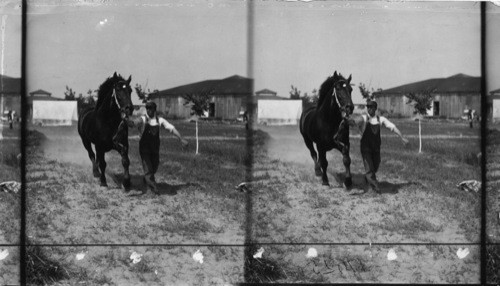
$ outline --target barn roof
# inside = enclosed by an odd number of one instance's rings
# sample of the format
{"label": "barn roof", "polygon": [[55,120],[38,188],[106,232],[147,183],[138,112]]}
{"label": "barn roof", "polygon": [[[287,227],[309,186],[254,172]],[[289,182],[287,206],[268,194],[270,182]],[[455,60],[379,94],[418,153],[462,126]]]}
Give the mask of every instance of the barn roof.
{"label": "barn roof", "polygon": [[0,75],[0,93],[13,93],[20,94],[21,90],[21,79],[19,78],[15,78],[3,75]]}
{"label": "barn roof", "polygon": [[176,87],[170,89],[162,90],[151,96],[155,97],[174,96],[184,95],[191,93],[211,93],[214,95],[250,95],[252,90],[252,79],[243,77],[238,75],[234,75],[223,79],[207,80],[193,83]]}
{"label": "barn roof", "polygon": [[276,95],[277,93],[277,92],[267,89],[263,89],[254,93],[257,95],[262,94],[272,94]]}
{"label": "barn roof", "polygon": [[458,74],[447,78],[438,78],[425,80],[396,87],[385,90],[374,92],[374,95],[400,95],[412,93],[481,93],[481,77],[475,77],[462,74]]}
{"label": "barn roof", "polygon": [[49,96],[52,94],[44,90],[40,89],[37,90],[29,93],[31,96],[36,95],[49,95]]}
{"label": "barn roof", "polygon": [[290,100],[290,98],[287,98],[281,97],[274,95],[258,95],[255,97],[259,100]]}
{"label": "barn roof", "polygon": [[33,96],[30,96],[28,99],[28,101],[62,101],[66,100],[64,98],[60,98],[48,96],[42,95],[38,96],[37,95]]}
{"label": "barn roof", "polygon": [[498,89],[491,91],[490,94],[499,94],[500,93],[500,89]]}

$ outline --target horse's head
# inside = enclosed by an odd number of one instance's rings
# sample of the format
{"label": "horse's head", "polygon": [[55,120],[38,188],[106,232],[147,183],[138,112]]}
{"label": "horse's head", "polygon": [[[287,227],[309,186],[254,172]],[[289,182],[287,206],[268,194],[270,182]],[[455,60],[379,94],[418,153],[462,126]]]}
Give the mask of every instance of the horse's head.
{"label": "horse's head", "polygon": [[335,71],[333,77],[332,104],[336,102],[340,109],[343,118],[349,117],[352,113],[354,108],[354,104],[353,104],[351,95],[352,89],[350,82],[351,82],[351,74],[347,80],[340,74]]}
{"label": "horse's head", "polygon": [[133,104],[131,98],[132,89],[130,86],[131,76],[126,80],[121,77],[122,76],[117,76],[116,71],[113,76],[114,81],[113,92],[113,96],[115,103],[119,109],[121,114],[122,119],[126,118],[132,114],[133,110]]}

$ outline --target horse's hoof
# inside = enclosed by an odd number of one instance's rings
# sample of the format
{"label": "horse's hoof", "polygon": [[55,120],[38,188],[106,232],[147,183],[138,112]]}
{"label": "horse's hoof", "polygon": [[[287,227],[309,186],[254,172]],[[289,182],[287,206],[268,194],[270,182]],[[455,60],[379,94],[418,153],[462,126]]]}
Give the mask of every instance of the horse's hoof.
{"label": "horse's hoof", "polygon": [[353,184],[352,182],[352,178],[350,177],[346,178],[344,181],[344,185],[346,189],[350,189],[351,188]]}
{"label": "horse's hoof", "polygon": [[315,170],[315,175],[318,176],[322,176],[323,175],[321,170]]}
{"label": "horse's hoof", "polygon": [[100,177],[100,173],[97,171],[98,172],[94,171],[93,174],[94,178],[96,178]]}
{"label": "horse's hoof", "polygon": [[325,186],[330,186],[329,183],[330,182],[323,182],[322,185]]}
{"label": "horse's hoof", "polygon": [[103,187],[108,187],[107,183],[105,182],[101,182],[100,186]]}
{"label": "horse's hoof", "polygon": [[129,190],[131,187],[131,183],[128,179],[126,182],[125,180],[122,184],[123,188],[127,190]]}

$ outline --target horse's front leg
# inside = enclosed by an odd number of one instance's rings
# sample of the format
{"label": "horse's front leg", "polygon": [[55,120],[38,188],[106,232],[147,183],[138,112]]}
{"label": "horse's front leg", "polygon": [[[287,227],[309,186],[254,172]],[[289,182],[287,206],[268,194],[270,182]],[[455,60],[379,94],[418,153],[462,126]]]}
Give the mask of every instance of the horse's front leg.
{"label": "horse's front leg", "polygon": [[326,157],[326,150],[318,148],[318,153],[320,166],[322,170],[322,184],[326,186],[329,186],[329,181],[327,175],[327,171],[328,163]]}
{"label": "horse's front leg", "polygon": [[119,152],[122,158],[122,163],[124,171],[124,175],[122,185],[124,187],[125,191],[129,191],[131,186],[131,180],[129,172],[130,161],[128,155],[128,134],[124,134],[127,136],[119,136],[121,135],[125,135],[123,134],[118,133],[113,139],[114,148]]}
{"label": "horse's front leg", "polygon": [[123,188],[124,186],[125,191],[129,191],[131,186],[131,180],[129,172],[129,168],[130,162],[128,155],[128,147],[127,147],[120,153],[122,158],[122,163],[124,170],[124,176],[122,184]]}
{"label": "horse's front leg", "polygon": [[131,186],[131,180],[129,170],[130,162],[128,154],[128,144],[118,143],[116,145],[115,143],[115,148],[120,154],[122,158],[122,163],[124,171],[122,185],[125,190],[125,191],[129,191]]}
{"label": "horse's front leg", "polygon": [[107,187],[108,186],[106,181],[105,172],[106,166],[105,157],[105,153],[100,147],[99,149],[96,145],[96,157],[100,170],[100,180],[101,186]]}
{"label": "horse's front leg", "polygon": [[334,142],[339,146],[342,153],[343,155],[346,151],[346,147],[348,153],[349,146],[346,145],[342,140],[345,136],[349,137],[348,121],[344,118],[339,125],[339,127],[337,131],[333,137]]}
{"label": "horse's front leg", "polygon": [[342,150],[343,159],[343,163],[345,167],[345,174],[344,185],[346,189],[350,189],[352,186],[352,177],[350,169],[351,159],[349,154],[349,150],[350,150],[349,144],[344,144],[345,147]]}

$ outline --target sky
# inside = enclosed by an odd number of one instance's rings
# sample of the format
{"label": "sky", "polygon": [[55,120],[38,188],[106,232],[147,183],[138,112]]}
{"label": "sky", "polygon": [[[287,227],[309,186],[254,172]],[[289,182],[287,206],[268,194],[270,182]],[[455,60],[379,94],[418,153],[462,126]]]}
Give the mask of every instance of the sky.
{"label": "sky", "polygon": [[21,0],[16,1],[4,1],[0,2],[1,35],[2,43],[0,47],[0,74],[18,78],[21,76],[21,37],[22,33],[21,22],[21,11],[20,6]]}
{"label": "sky", "polygon": [[[27,82],[29,92],[39,89],[47,90],[57,97],[63,97],[67,86],[78,93],[86,94],[89,89],[95,89],[116,71],[125,78],[132,76],[132,86],[139,84],[147,89],[166,89],[203,80],[227,78],[234,75],[247,76],[247,3],[243,1],[102,1],[52,1],[38,1],[28,6],[27,64],[29,68]],[[132,97],[135,104],[140,102],[134,91]]]}
{"label": "sky", "polygon": [[363,102],[359,92],[359,82],[373,89],[386,89],[426,79],[447,77],[460,73],[475,76],[481,76],[480,57],[480,4],[473,2],[369,2],[325,1],[301,2],[257,1],[255,8],[255,69],[256,89],[267,88],[278,92],[280,96],[288,97],[292,84],[303,92],[311,93],[313,89],[318,89],[322,82],[336,71],[341,72],[346,78],[352,73],[353,93],[353,102],[358,103]]}
{"label": "sky", "polygon": [[[358,87],[360,82],[374,89],[385,89],[430,78],[447,77],[460,73],[475,76],[481,76],[480,47],[480,5],[476,2],[469,2],[309,1],[252,1],[254,22],[252,49],[248,50],[248,2],[241,0],[230,1],[194,0],[190,1],[130,0],[28,0],[27,37],[27,92],[42,89],[50,92],[57,97],[63,97],[67,86],[85,95],[89,89],[95,90],[108,77],[116,71],[124,77],[132,76],[132,85],[138,84],[150,89],[166,89],[203,80],[225,78],[236,74],[254,78],[256,91],[266,88],[278,92],[278,96],[288,97],[292,84],[305,94],[317,89],[327,77],[337,71],[347,77],[352,74],[353,101],[362,102]],[[0,6],[1,17],[6,17],[3,71],[10,76],[20,76],[20,38],[20,20],[15,17],[21,12],[15,5],[21,1],[5,1]],[[488,8],[488,42],[488,69],[489,75],[488,90],[500,88],[499,55],[491,51],[500,49],[500,29],[500,25],[499,8],[489,3]],[[140,102],[134,92],[134,103]],[[253,59],[249,70],[248,58]]]}
{"label": "sky", "polygon": [[496,6],[488,2],[486,12],[486,58],[486,78],[487,92],[500,89],[500,20],[500,6]]}

